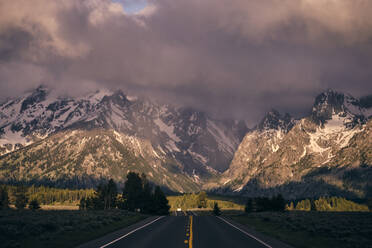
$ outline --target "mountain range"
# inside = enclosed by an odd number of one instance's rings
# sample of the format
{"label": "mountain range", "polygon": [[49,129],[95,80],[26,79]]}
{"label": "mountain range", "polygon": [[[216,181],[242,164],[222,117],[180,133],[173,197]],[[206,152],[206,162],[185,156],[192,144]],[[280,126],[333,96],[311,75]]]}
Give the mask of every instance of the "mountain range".
{"label": "mountain range", "polygon": [[[135,169],[149,174],[150,179],[174,191],[192,191],[199,190],[204,181],[227,169],[236,149],[247,131],[246,124],[242,121],[212,119],[204,113],[191,108],[175,107],[154,102],[136,97],[129,97],[120,91],[113,92],[102,90],[78,98],[58,97],[52,91],[43,86],[18,98],[9,100],[0,106],[0,143],[2,156],[0,160],[0,179],[4,181],[35,181],[49,182],[60,186],[72,184],[77,187],[90,187],[100,180],[112,176],[118,181],[124,180],[128,170]],[[137,162],[130,162],[132,157]],[[176,178],[183,177],[182,181]]]}
{"label": "mountain range", "polygon": [[254,129],[248,129],[244,121],[230,120],[219,120],[193,108],[169,106],[142,98],[126,96],[122,91],[101,90],[79,97],[61,97],[42,85],[35,90],[17,98],[10,99],[0,105],[0,181],[11,183],[20,182],[52,185],[62,187],[94,187],[100,180],[112,177],[118,182],[122,182],[129,171],[144,172],[150,180],[172,191],[183,192],[206,190],[218,193],[252,196],[271,195],[281,193],[288,198],[314,197],[322,195],[341,195],[354,198],[362,198],[371,195],[372,167],[372,97],[357,98],[328,89],[317,97],[309,115],[297,120],[288,114],[283,115],[275,110],[269,111]]}

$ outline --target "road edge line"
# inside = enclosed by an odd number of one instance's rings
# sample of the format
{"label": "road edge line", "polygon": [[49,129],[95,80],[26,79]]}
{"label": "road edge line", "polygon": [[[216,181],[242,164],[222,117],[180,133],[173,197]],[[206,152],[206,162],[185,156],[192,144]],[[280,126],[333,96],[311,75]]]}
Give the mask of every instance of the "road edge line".
{"label": "road edge line", "polygon": [[269,248],[273,248],[273,247],[263,241],[251,234],[232,224],[223,218],[218,216],[217,216],[218,218],[226,223],[231,226],[245,234],[250,237],[254,239],[265,246]]}
{"label": "road edge line", "polygon": [[150,225],[155,222],[163,218],[165,216],[161,216],[156,219],[142,226],[137,228],[122,236],[106,244],[99,247],[100,248],[104,248],[122,239],[139,230],[145,227]]}

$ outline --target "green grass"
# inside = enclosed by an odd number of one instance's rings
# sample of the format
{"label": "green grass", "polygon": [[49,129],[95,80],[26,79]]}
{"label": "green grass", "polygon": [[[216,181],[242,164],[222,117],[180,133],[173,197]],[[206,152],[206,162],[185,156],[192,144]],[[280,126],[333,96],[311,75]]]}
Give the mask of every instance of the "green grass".
{"label": "green grass", "polygon": [[350,248],[361,248],[372,247],[372,213],[368,212],[312,212],[293,211],[289,212],[266,212],[245,214],[230,216],[233,220],[252,227],[257,231],[272,236],[296,247],[301,248],[308,248],[312,247],[323,248],[327,247]]}
{"label": "green grass", "polygon": [[38,211],[22,210],[24,211],[8,210],[2,210],[0,213],[0,241],[1,247],[41,247],[53,247],[57,248],[62,247],[73,247],[80,244],[100,237],[106,234],[135,223],[147,217],[147,216],[120,210],[102,211],[82,211],[56,210],[46,211],[42,210]]}

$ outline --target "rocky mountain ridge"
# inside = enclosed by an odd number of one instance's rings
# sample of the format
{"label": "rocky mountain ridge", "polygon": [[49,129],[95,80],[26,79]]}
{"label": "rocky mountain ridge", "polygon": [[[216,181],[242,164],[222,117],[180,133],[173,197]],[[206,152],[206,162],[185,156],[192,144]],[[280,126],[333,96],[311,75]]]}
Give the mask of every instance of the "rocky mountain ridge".
{"label": "rocky mountain ridge", "polygon": [[[271,111],[255,129],[247,133],[239,147],[228,170],[224,172],[219,180],[208,184],[206,188],[217,188],[217,192],[242,194],[256,196],[264,194],[269,195],[280,192],[289,198],[306,197],[331,194],[336,191],[340,194],[348,194],[354,197],[364,197],[372,185],[368,183],[372,178],[360,180],[361,171],[367,175],[372,176],[372,144],[371,121],[372,109],[360,105],[360,101],[348,95],[329,90],[317,96],[313,107],[311,115],[296,121],[287,116],[281,116],[277,111]],[[347,178],[348,173],[354,170],[359,175],[354,178]],[[356,185],[348,187],[344,183],[348,180]]]}
{"label": "rocky mountain ridge", "polygon": [[150,180],[172,191],[189,192],[204,189],[219,193],[259,196],[281,193],[287,198],[314,197],[328,195],[339,195],[362,198],[372,193],[372,118],[372,96],[360,99],[330,90],[324,92],[317,97],[310,113],[307,117],[296,119],[287,114],[282,115],[276,110],[270,111],[254,129],[248,130],[244,122],[215,120],[204,113],[188,108],[173,107],[126,95],[121,91],[113,92],[103,90],[78,98],[56,97],[46,88],[40,87],[34,91],[0,105],[0,149],[3,154],[0,158],[0,181],[12,182],[45,183],[59,186],[92,187],[100,180],[110,177],[122,182],[127,172],[133,170],[146,173]]}
{"label": "rocky mountain ridge", "polygon": [[[204,113],[190,108],[175,107],[168,105],[160,104],[136,97],[128,97],[121,91],[114,92],[102,90],[80,97],[72,98],[55,96],[51,90],[41,86],[34,91],[18,98],[9,100],[0,106],[0,151],[6,159],[11,152],[23,152],[22,146],[26,148],[37,142],[41,142],[62,132],[68,136],[75,130],[81,132],[93,130],[111,130],[123,135],[149,142],[155,153],[162,154],[168,159],[172,160],[172,164],[182,167],[181,173],[191,178],[197,186],[209,177],[214,176],[227,169],[235,151],[247,129],[245,123],[231,120],[218,120],[211,118]],[[182,188],[173,187],[172,189],[182,190]],[[33,161],[35,166],[39,162]],[[183,190],[190,190],[189,186]]]}

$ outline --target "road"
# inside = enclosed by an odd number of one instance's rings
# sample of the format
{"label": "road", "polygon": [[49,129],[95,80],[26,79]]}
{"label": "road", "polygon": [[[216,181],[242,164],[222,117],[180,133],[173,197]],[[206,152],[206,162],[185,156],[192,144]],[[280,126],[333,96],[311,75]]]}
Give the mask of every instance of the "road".
{"label": "road", "polygon": [[80,246],[86,248],[90,247],[111,248],[117,248],[121,247],[130,248],[148,248],[152,247],[173,248],[205,248],[210,247],[217,248],[221,247],[238,248],[242,247],[247,248],[270,248],[271,246],[247,232],[232,224],[228,220],[213,216],[197,216],[191,212],[183,212],[184,216],[180,216],[182,213],[177,214],[177,216],[170,216],[155,218],[150,222],[144,224],[131,231],[119,236],[115,238],[109,238],[105,240],[101,240],[95,244],[86,245]]}

